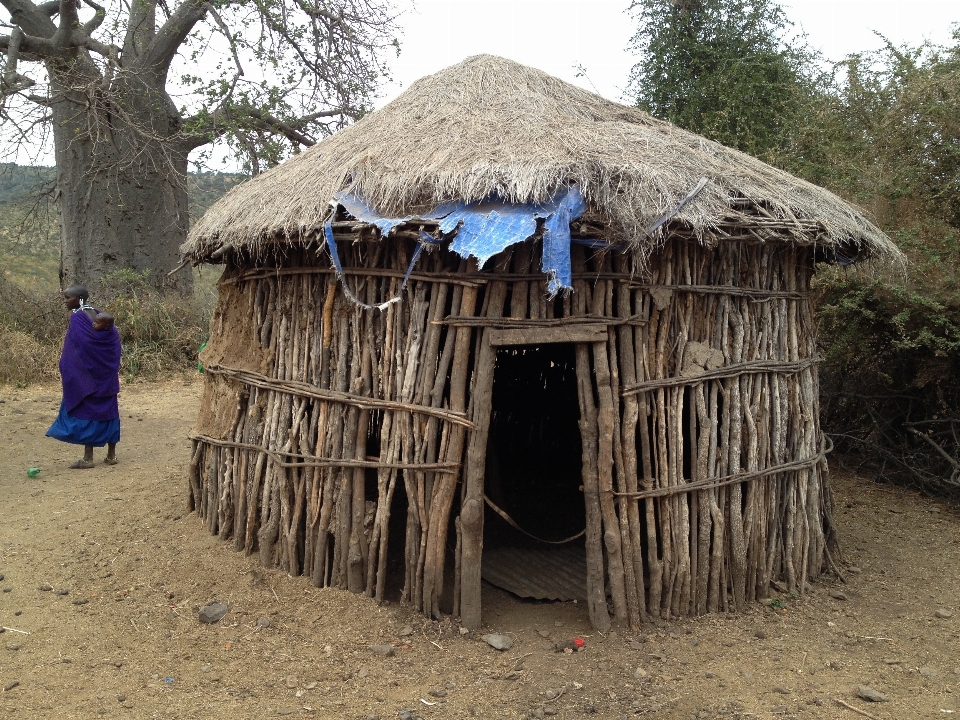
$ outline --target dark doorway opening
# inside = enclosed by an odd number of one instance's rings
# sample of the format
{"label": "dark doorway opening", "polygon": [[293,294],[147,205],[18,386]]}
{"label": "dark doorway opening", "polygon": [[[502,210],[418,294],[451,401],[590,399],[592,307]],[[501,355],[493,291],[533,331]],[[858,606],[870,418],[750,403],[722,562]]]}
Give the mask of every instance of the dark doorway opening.
{"label": "dark doorway opening", "polygon": [[[487,452],[486,489],[488,497],[529,533],[547,540],[558,540],[577,533],[584,527],[585,511],[581,486],[582,447],[579,426],[579,409],[574,345],[559,343],[536,346],[512,346],[499,348],[497,352],[492,402],[492,412]],[[488,508],[484,545],[515,544],[522,535]]]}
{"label": "dark doorway opening", "polygon": [[[555,542],[576,535],[585,527],[585,510],[581,486],[582,445],[580,437],[575,345],[566,343],[531,346],[505,346],[497,349],[492,400],[492,411],[487,449],[485,491],[488,498],[511,518],[522,531],[513,526],[488,505],[484,521],[483,578],[522,597],[545,599],[572,599],[580,597],[585,580],[585,554],[583,537],[562,545],[545,544],[529,536]],[[554,576],[561,587],[524,587],[531,579],[529,571],[531,564],[552,568],[547,575]],[[539,584],[551,584],[548,578]]]}

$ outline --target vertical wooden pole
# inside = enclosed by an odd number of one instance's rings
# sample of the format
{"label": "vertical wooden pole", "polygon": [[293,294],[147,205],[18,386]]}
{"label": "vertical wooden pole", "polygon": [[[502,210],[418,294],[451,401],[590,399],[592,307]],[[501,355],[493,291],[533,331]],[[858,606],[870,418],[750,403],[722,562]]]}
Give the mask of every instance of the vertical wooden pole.
{"label": "vertical wooden pole", "polygon": [[[496,350],[489,342],[489,331],[484,329],[478,344],[470,401],[470,419],[475,425],[468,443],[464,474],[463,504],[461,510],[462,543],[461,558],[461,621],[464,627],[473,630],[479,628],[481,623],[481,569],[483,534],[485,459],[490,419]],[[486,318],[501,317],[506,295],[506,282],[494,281],[487,286]],[[466,362],[466,357],[459,357],[460,362]]]}

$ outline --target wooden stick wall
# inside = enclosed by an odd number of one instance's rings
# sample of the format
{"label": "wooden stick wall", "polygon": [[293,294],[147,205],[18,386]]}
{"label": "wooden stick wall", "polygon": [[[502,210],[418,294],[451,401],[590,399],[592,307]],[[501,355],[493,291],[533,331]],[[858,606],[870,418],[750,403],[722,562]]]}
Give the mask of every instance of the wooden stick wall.
{"label": "wooden stick wall", "polygon": [[575,344],[583,457],[588,604],[591,621],[602,630],[613,622],[637,626],[650,615],[669,617],[742,609],[778,578],[800,592],[820,571],[826,553],[830,500],[819,430],[814,321],[810,299],[811,250],[784,244],[722,244],[716,250],[678,239],[667,243],[644,277],[635,273],[630,256],[573,247],[574,293],[548,301],[537,246],[526,242],[499,255],[488,273],[439,248],[422,256],[401,300],[382,311],[360,310],[338,288],[342,281],[365,303],[377,304],[397,294],[414,246],[407,241],[338,243],[347,275],[338,281],[323,251],[294,250],[274,268],[234,267],[226,272],[204,360],[207,371],[190,475],[192,503],[209,529],[269,566],[378,599],[399,588],[402,601],[429,615],[453,611],[470,628],[481,623],[480,584],[484,510],[484,468],[496,356],[495,333],[522,326],[546,338],[555,328],[588,321],[607,325],[606,341]]}

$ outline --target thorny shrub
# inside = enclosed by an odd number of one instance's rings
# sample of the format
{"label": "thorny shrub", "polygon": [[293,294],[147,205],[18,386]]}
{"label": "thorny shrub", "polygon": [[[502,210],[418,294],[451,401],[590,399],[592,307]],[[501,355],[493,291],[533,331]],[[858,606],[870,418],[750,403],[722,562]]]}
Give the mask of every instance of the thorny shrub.
{"label": "thorny shrub", "polygon": [[[183,299],[161,296],[150,286],[147,273],[123,270],[104,276],[102,286],[90,303],[114,315],[123,346],[121,373],[125,380],[153,379],[195,367],[198,348],[206,336],[213,304],[210,297]],[[0,355],[0,382],[20,384],[55,378],[62,340],[68,323],[68,315],[57,293],[40,294],[30,293],[0,275],[0,341],[10,351]]]}
{"label": "thorny shrub", "polygon": [[821,411],[824,429],[835,439],[838,450],[857,453],[876,465],[876,478],[903,481],[941,492],[960,493],[960,297],[950,292],[935,292],[929,287],[918,289],[891,280],[834,270],[822,273],[818,281],[821,351],[825,360],[821,368]]}

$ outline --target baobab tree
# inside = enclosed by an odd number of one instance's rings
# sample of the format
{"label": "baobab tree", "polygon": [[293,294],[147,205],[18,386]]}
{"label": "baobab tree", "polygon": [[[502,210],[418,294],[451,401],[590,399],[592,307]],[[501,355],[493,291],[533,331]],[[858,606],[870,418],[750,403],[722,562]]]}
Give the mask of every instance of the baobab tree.
{"label": "baobab tree", "polygon": [[164,291],[190,292],[192,281],[189,271],[167,277],[188,230],[187,183],[188,155],[203,157],[216,142],[227,148],[253,174],[362,115],[374,91],[386,75],[385,54],[397,46],[393,13],[386,0],[145,0],[75,0],[0,0],[9,17],[0,17],[0,60],[5,60],[0,78],[0,138],[9,151],[18,144],[45,142],[52,145],[57,169],[56,197],[61,217],[61,282],[95,285],[104,274],[123,268],[150,272],[151,282]]}

